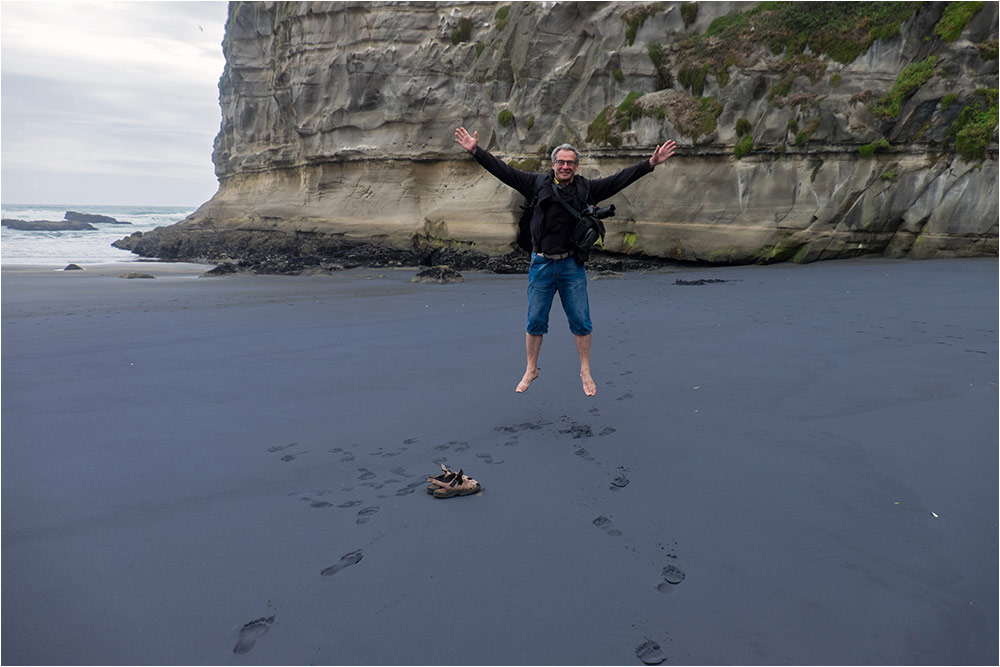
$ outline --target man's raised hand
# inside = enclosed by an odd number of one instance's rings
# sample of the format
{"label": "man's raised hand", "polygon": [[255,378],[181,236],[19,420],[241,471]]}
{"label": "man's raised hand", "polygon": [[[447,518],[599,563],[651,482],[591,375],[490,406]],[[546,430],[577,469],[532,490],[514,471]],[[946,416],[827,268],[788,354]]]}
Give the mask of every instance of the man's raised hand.
{"label": "man's raised hand", "polygon": [[455,130],[455,141],[461,145],[466,150],[470,153],[475,153],[478,143],[478,131],[474,132],[471,136],[463,126]]}
{"label": "man's raised hand", "polygon": [[676,145],[674,141],[669,140],[657,147],[649,161],[651,166],[654,167],[665,161],[675,153]]}

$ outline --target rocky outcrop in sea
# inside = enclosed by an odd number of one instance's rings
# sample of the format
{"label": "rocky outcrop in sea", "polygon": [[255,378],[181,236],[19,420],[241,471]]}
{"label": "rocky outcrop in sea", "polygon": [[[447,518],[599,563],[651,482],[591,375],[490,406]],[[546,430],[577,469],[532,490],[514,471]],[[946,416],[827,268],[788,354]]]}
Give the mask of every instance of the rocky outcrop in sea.
{"label": "rocky outcrop in sea", "polygon": [[567,141],[583,150],[582,175],[604,176],[647,156],[667,137],[679,143],[677,155],[615,198],[618,216],[606,221],[605,250],[614,261],[678,261],[723,264],[831,259],[870,254],[914,258],[996,255],[998,246],[997,91],[997,3],[485,2],[418,3],[232,2],[224,42],[226,66],[220,82],[221,128],[212,153],[220,186],[215,196],[184,221],[115,243],[141,255],[175,259],[224,259],[271,271],[313,262],[397,262],[470,268],[451,256],[467,256],[484,266],[527,266],[509,260],[522,198],[485,172],[452,141],[457,125],[479,131],[480,145],[527,170],[545,170],[550,148]]}

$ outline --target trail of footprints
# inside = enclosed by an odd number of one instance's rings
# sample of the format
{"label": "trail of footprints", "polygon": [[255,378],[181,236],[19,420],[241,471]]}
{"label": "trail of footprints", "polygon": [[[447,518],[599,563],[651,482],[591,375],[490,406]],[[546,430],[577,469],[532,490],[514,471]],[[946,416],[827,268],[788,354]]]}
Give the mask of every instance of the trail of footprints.
{"label": "trail of footprints", "polygon": [[[327,489],[289,493],[314,510],[348,510],[356,513],[355,523],[362,527],[375,519],[381,508],[357,497],[337,502],[336,495],[364,489],[379,490],[389,486],[398,486],[394,493],[378,494],[379,499],[411,494],[426,486],[426,474],[408,471],[404,466],[393,466],[387,479],[380,479],[380,466],[358,465],[358,456],[343,447],[332,447],[327,452],[337,457],[339,463],[356,466],[350,480],[337,492]],[[578,441],[609,436],[617,431],[612,425],[596,428],[590,424],[577,422],[564,415],[558,424],[543,418],[534,421],[495,427],[495,431],[507,438],[494,447],[516,447],[522,434],[541,431],[555,425],[556,436],[568,438],[574,455],[584,461],[604,465]],[[275,615],[253,619],[241,628],[233,653],[240,655],[249,654],[275,623]],[[667,562],[662,568],[655,588],[665,594],[685,580],[686,575],[674,562]],[[362,548],[344,553],[336,562],[320,570],[320,576],[331,577],[361,562],[364,556]],[[463,454],[473,447],[468,441],[453,440],[431,447],[429,453],[439,453],[433,460],[434,464],[447,463],[447,453]],[[635,650],[635,654],[644,664],[659,664],[665,660],[661,647],[656,641],[648,637]],[[299,450],[297,442],[267,447],[267,453],[277,455],[281,463],[292,463],[309,454],[309,450]],[[608,482],[607,492],[620,492],[630,484],[630,470],[624,466],[617,466]],[[420,438],[408,438],[395,448],[381,447],[368,453],[368,457],[389,458],[405,453],[409,447],[419,442]],[[598,515],[591,523],[610,537],[621,538],[623,533],[608,516]],[[486,465],[501,465],[505,461],[492,452],[475,452],[474,456]],[[600,417],[600,410],[595,406],[588,411],[595,417]],[[678,557],[670,552],[667,557],[672,560]],[[631,398],[630,393],[616,399]]]}

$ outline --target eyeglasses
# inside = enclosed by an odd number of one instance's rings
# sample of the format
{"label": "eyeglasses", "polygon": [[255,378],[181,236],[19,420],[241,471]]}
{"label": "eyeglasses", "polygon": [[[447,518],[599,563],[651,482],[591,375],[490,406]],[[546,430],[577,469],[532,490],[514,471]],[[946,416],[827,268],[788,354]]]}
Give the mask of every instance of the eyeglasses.
{"label": "eyeglasses", "polygon": [[555,160],[554,163],[559,166],[575,166],[578,162],[574,160]]}

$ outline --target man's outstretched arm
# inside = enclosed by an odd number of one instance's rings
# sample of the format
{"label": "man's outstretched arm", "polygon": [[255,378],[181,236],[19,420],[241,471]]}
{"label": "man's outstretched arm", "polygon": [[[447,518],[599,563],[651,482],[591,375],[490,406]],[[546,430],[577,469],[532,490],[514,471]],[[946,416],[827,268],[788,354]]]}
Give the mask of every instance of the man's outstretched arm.
{"label": "man's outstretched arm", "polygon": [[675,142],[669,140],[658,146],[648,160],[641,161],[634,165],[607,177],[591,180],[591,196],[595,202],[599,202],[615,194],[636,181],[643,176],[652,172],[655,167],[664,162],[675,153],[676,146]]}

